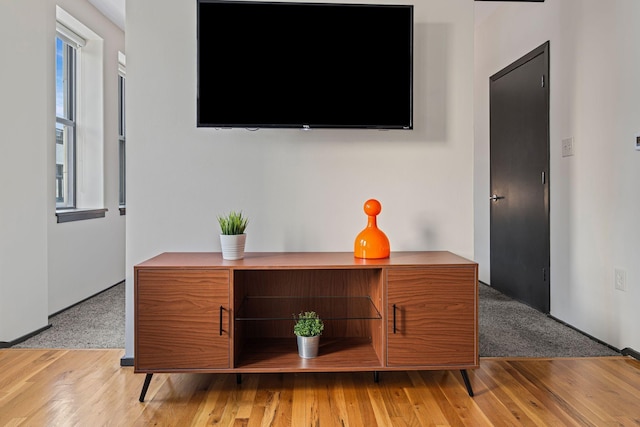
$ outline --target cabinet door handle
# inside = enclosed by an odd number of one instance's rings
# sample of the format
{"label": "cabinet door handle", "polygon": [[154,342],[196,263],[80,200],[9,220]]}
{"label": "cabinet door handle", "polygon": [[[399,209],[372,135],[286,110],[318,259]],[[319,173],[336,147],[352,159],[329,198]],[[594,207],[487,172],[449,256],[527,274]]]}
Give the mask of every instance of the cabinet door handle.
{"label": "cabinet door handle", "polygon": [[223,320],[223,307],[221,304],[219,314],[219,333],[221,337],[223,334],[223,324],[222,326]]}
{"label": "cabinet door handle", "polygon": [[393,304],[393,334],[396,334],[396,311],[397,307],[396,304]]}

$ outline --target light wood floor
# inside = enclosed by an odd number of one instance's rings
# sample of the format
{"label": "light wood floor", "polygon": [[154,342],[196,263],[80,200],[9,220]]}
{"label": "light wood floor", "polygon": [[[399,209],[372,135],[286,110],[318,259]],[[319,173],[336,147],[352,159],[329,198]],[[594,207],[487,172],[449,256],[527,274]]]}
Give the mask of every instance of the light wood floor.
{"label": "light wood floor", "polygon": [[381,372],[379,384],[374,382],[372,373],[244,374],[242,385],[236,385],[236,374],[155,374],[144,403],[137,401],[145,375],[133,373],[133,369],[119,367],[122,350],[52,350],[0,349],[0,426],[148,426],[321,426],[519,426],[640,426],[640,361],[625,357],[562,359],[520,359],[482,358],[480,369],[468,372],[476,395],[469,398],[459,371]]}

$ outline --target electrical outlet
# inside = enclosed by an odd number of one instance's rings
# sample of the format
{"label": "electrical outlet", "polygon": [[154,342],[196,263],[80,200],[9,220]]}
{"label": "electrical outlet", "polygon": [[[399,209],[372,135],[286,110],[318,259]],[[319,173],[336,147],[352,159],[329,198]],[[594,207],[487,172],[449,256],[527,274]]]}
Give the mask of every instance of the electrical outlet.
{"label": "electrical outlet", "polygon": [[635,148],[636,150],[640,151],[640,134],[638,134],[636,135]]}
{"label": "electrical outlet", "polygon": [[574,154],[575,146],[574,138],[572,136],[571,138],[567,138],[562,140],[562,157],[566,157],[575,155]]}
{"label": "electrical outlet", "polygon": [[615,268],[614,271],[615,278],[614,279],[615,289],[622,291],[626,291],[626,271],[624,270],[619,268]]}

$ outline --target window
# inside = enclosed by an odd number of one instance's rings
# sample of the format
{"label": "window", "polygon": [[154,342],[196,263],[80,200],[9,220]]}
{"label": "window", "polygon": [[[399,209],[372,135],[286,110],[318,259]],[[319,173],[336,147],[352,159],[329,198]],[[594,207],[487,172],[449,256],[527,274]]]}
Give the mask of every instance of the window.
{"label": "window", "polygon": [[125,149],[126,137],[125,114],[125,56],[119,51],[119,65],[118,88],[119,112],[118,118],[119,124],[119,200],[120,215],[124,215],[126,212],[126,164]]}
{"label": "window", "polygon": [[56,38],[56,163],[56,208],[75,208],[75,169],[76,125],[76,75],[77,53],[78,45],[59,32]]}
{"label": "window", "polygon": [[104,41],[101,37],[57,5],[56,7],[56,60],[55,64],[56,84],[56,129],[55,176],[56,216],[59,223],[95,218],[103,218],[107,210],[104,206],[104,93]]}

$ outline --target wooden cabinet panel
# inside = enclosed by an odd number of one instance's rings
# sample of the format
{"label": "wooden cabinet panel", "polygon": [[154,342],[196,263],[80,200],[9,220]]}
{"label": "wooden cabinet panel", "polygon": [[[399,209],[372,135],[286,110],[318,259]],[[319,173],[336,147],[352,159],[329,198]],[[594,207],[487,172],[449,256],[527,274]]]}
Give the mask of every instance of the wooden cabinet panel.
{"label": "wooden cabinet panel", "polygon": [[387,366],[461,367],[466,368],[477,367],[479,363],[477,344],[477,271],[475,266],[463,267],[458,266],[454,268],[446,267],[396,269],[389,269],[387,275]]}
{"label": "wooden cabinet panel", "polygon": [[174,371],[184,369],[230,368],[230,318],[229,303],[230,271],[226,270],[145,269],[136,272],[135,297],[135,369],[140,372],[151,371]]}

